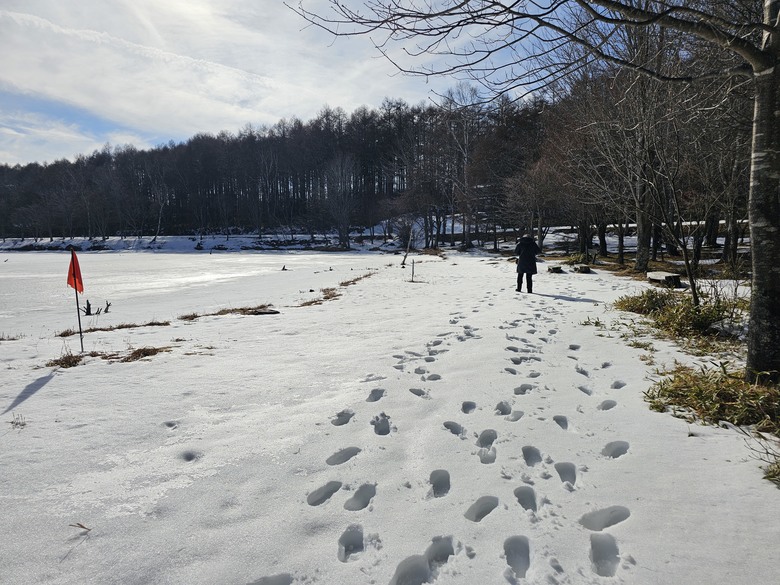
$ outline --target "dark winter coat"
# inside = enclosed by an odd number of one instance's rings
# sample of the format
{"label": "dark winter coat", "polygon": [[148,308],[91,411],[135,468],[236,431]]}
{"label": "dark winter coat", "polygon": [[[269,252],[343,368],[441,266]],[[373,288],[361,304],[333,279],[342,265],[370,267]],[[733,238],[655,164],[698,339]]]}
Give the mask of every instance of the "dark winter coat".
{"label": "dark winter coat", "polygon": [[517,273],[537,274],[536,259],[536,254],[541,253],[541,250],[532,237],[524,236],[519,241],[515,249],[515,253],[518,257],[517,264]]}

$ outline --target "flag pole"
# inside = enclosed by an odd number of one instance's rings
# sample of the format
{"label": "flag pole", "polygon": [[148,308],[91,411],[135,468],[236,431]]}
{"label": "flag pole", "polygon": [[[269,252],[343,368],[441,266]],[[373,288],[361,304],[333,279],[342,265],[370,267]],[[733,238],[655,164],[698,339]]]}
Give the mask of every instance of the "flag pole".
{"label": "flag pole", "polygon": [[78,281],[76,275],[76,263],[72,261],[71,262],[72,275],[74,283],[74,288],[76,304],[79,330],[81,353],[85,352],[84,351],[83,342],[83,337],[82,326],[80,317],[80,313],[78,295],[78,290],[76,284]]}

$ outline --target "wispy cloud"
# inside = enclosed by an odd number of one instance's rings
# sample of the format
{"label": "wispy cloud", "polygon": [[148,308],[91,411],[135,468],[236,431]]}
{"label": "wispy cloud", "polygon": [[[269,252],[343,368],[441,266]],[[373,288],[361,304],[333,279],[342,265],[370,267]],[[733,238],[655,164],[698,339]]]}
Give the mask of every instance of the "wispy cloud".
{"label": "wispy cloud", "polygon": [[[433,87],[421,78],[402,76],[373,50],[367,39],[333,39],[315,27],[309,27],[279,0],[221,2],[217,0],[133,0],[85,0],[76,6],[52,0],[7,0],[0,14],[0,67],[0,101],[15,104],[0,119],[0,162],[10,163],[51,160],[86,152],[116,136],[137,140],[138,147],[185,139],[199,132],[235,131],[247,124],[270,125],[285,117],[311,118],[326,104],[350,111],[361,105],[378,107],[384,97],[402,98],[412,103],[425,99]],[[439,89],[453,84],[448,80],[435,80]]]}

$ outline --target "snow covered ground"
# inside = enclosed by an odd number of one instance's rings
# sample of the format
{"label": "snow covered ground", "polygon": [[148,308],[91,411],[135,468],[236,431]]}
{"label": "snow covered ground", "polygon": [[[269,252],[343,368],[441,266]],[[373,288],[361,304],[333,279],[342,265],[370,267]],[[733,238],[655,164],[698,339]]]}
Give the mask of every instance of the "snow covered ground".
{"label": "snow covered ground", "polygon": [[[167,321],[171,324],[85,333],[84,351],[93,353],[74,369],[46,367],[48,361],[79,350],[78,336],[58,337],[55,333],[76,327],[74,291],[65,285],[69,256],[62,252],[0,253],[0,504],[4,537],[0,541],[0,582],[12,584],[50,583],[335,585],[490,584],[513,583],[748,584],[777,582],[780,491],[766,480],[738,432],[712,427],[700,427],[648,409],[642,398],[656,368],[691,359],[668,344],[651,338],[654,353],[627,344],[645,339],[616,324],[636,319],[609,306],[617,298],[647,285],[604,272],[549,274],[541,263],[533,295],[515,293],[514,263],[481,253],[410,257],[404,269],[400,255],[362,252],[323,254],[307,252],[174,253],[166,252],[79,253],[86,294],[94,309],[111,302],[110,313],[82,318],[85,329]],[[262,316],[210,313],[271,302],[279,314]],[[121,362],[134,348],[168,348],[141,361]],[[316,304],[324,288],[335,288],[339,297]]]}

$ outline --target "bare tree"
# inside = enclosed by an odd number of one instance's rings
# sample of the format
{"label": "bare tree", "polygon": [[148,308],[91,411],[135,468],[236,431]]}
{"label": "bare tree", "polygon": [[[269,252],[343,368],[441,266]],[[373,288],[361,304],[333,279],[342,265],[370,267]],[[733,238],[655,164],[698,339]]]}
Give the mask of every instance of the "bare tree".
{"label": "bare tree", "polygon": [[326,172],[323,199],[323,206],[333,221],[337,230],[340,246],[347,250],[350,246],[349,232],[352,215],[357,206],[358,200],[354,189],[355,173],[355,161],[351,155],[337,154],[329,161]]}
{"label": "bare tree", "polygon": [[[492,92],[502,93],[532,90],[572,72],[593,61],[609,62],[663,81],[692,83],[699,79],[730,76],[752,81],[754,104],[749,205],[753,270],[746,378],[780,380],[780,164],[780,0],[749,1],[737,0],[657,1],[647,0],[540,0],[533,2],[468,1],[420,2],[413,0],[365,0],[364,10],[352,8],[337,0],[328,0],[332,11],[325,15],[314,13],[300,3],[293,9],[310,22],[336,35],[369,35],[377,48],[402,70],[428,75],[466,73]],[[705,64],[718,63],[710,69],[681,52],[678,59],[685,67],[673,75],[657,69],[652,62],[624,53],[625,45],[611,42],[622,30],[643,30],[666,29],[691,42],[708,46],[714,57]],[[560,60],[539,64],[538,56],[554,56],[556,49],[572,43],[586,49],[577,61]],[[417,69],[400,61],[407,58],[445,57],[444,65]],[[403,50],[397,55],[390,53],[395,42]]]}

